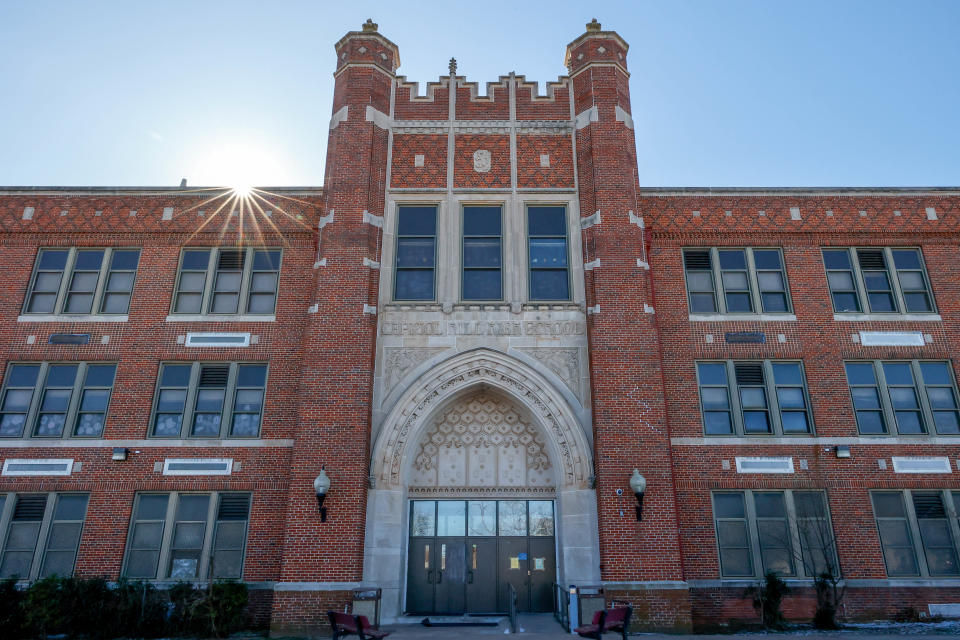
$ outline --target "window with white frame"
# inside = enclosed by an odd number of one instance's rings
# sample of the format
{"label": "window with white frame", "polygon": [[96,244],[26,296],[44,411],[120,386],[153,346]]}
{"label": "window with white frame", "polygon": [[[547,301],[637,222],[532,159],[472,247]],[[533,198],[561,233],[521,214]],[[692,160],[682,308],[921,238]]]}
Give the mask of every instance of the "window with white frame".
{"label": "window with white frame", "polygon": [[894,491],[873,491],[871,497],[888,577],[932,576],[960,576],[960,565],[958,561],[958,542],[960,538],[960,527],[958,523],[958,510],[960,506],[960,491],[936,490],[898,490]]}
{"label": "window with white frame", "polygon": [[738,435],[742,436],[808,434],[814,429],[802,363],[798,361],[738,361],[702,361],[696,363],[705,435]]}
{"label": "window with white frame", "polygon": [[227,578],[241,579],[250,508],[250,494],[229,492],[197,493],[180,492],[162,493],[137,493],[128,535],[123,572],[124,577],[138,579],[185,580]]}
{"label": "window with white frame", "polygon": [[950,361],[879,361],[845,362],[845,369],[859,431],[863,435],[922,435],[934,432],[940,435],[960,435],[960,412],[958,408],[957,391]]}
{"label": "window with white frame", "polygon": [[394,275],[394,299],[402,301],[431,301],[436,299],[436,280],[435,273],[437,250],[437,205],[400,205],[398,209],[395,274]]}
{"label": "window with white frame", "polygon": [[124,248],[43,248],[39,250],[23,309],[23,314],[122,315],[128,313],[133,288],[139,263],[140,250]]}
{"label": "window with white frame", "polygon": [[527,205],[528,258],[529,278],[529,301],[566,301],[570,299],[569,251],[568,243],[566,207],[555,205]]}
{"label": "window with white frame", "polygon": [[263,363],[163,363],[160,368],[151,426],[151,437],[187,438],[258,437],[260,433],[268,367]]}
{"label": "window with white frame", "polygon": [[27,581],[52,575],[67,576],[72,575],[87,509],[88,493],[0,493],[0,578],[18,577]]}
{"label": "window with white frame", "polygon": [[935,313],[936,309],[921,251],[917,248],[870,247],[866,248],[823,248],[822,254],[835,313]]}
{"label": "window with white frame", "polygon": [[689,313],[791,313],[791,304],[783,258],[780,250],[775,248],[714,248],[684,249],[683,254],[689,309]]}
{"label": "window with white frame", "polygon": [[238,314],[261,315],[270,315],[275,313],[282,256],[281,249],[247,247],[239,248],[191,248],[182,249],[172,310],[172,314],[204,315],[234,315]]}
{"label": "window with white frame", "polygon": [[101,437],[112,392],[117,365],[113,363],[52,363],[48,362],[26,363],[13,362],[8,364],[0,399],[0,437],[13,438],[27,437],[42,438],[87,437]]}
{"label": "window with white frame", "polygon": [[771,571],[783,577],[812,577],[827,572],[839,575],[834,538],[824,491],[787,491],[746,490],[742,491],[715,491],[712,495],[721,577],[746,578],[760,577]]}
{"label": "window with white frame", "polygon": [[503,280],[502,276],[503,254],[503,233],[502,206],[466,205],[462,211],[462,287],[461,296],[463,300],[478,301],[500,301],[503,297]]}

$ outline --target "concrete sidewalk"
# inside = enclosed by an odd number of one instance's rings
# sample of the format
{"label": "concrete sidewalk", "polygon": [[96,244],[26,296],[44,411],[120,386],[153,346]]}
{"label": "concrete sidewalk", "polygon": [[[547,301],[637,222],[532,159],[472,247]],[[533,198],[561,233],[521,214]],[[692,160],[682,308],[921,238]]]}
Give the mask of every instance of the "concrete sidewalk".
{"label": "concrete sidewalk", "polygon": [[[901,639],[912,636],[934,636],[938,638],[960,638],[960,624],[954,623],[942,624],[878,625],[853,625],[840,631],[824,632],[805,629],[776,633],[759,632],[719,635],[696,635],[630,634],[631,638],[642,640],[729,640],[741,638],[754,640],[767,637],[793,638],[808,637],[818,640],[851,640],[855,638],[867,638],[885,640]],[[384,625],[385,629],[392,631],[390,639],[405,640],[470,640],[474,639],[487,640],[497,637],[510,637],[508,618],[503,618],[497,627],[425,627],[418,623]],[[541,640],[572,640],[580,637],[565,632],[550,614],[528,614],[520,616],[521,633],[517,634],[518,639]],[[607,633],[606,640],[617,640],[619,636]]]}

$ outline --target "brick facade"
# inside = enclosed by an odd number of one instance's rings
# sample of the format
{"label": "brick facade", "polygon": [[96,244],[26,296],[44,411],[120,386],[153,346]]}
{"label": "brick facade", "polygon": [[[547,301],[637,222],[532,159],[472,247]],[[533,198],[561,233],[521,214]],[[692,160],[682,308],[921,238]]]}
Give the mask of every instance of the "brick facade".
{"label": "brick facade", "polygon": [[[960,436],[860,436],[843,365],[847,360],[929,360],[960,363],[960,288],[957,265],[960,191],[947,189],[640,189],[624,40],[594,23],[566,49],[569,75],[549,84],[545,95],[513,73],[481,89],[452,70],[421,94],[400,75],[398,48],[370,23],[336,43],[337,63],[324,188],[269,190],[241,202],[229,190],[36,188],[1,188],[0,374],[19,362],[111,362],[119,365],[101,439],[0,440],[0,459],[73,459],[69,476],[0,476],[0,493],[87,492],[90,500],[75,560],[76,575],[121,577],[137,493],[234,491],[252,493],[242,578],[252,585],[251,618],[279,634],[322,631],[327,609],[343,610],[354,586],[383,585],[388,618],[404,613],[407,482],[389,469],[409,468],[408,425],[448,388],[471,392],[471,376],[524,403],[552,438],[563,438],[553,465],[568,471],[557,482],[558,582],[601,582],[610,601],[633,603],[638,630],[683,630],[752,623],[758,616],[743,590],[757,579],[722,577],[711,494],[720,490],[824,490],[847,594],[841,613],[847,619],[887,618],[902,608],[960,601],[960,576],[888,576],[870,496],[870,490],[959,490]],[[150,428],[160,364],[173,361],[269,363],[259,438],[247,439],[151,439]],[[696,362],[701,361],[802,360],[814,432],[800,436],[705,437]],[[137,247],[141,254],[129,310],[122,318],[25,315],[24,303],[40,247]],[[182,247],[252,246],[283,248],[276,309],[272,317],[178,317],[171,313]],[[844,317],[832,309],[822,247],[919,247],[937,313]],[[791,305],[789,314],[696,314],[689,311],[683,250],[698,247],[776,247],[782,252]],[[472,304],[459,299],[459,207],[474,201],[504,207],[504,300]],[[570,215],[569,301],[530,300],[524,207],[538,203],[564,206]],[[392,299],[398,203],[438,206],[435,298],[415,303]],[[169,476],[158,470],[168,458],[230,458],[230,475]],[[813,607],[812,580],[796,579],[784,609],[790,619],[810,619]],[[947,457],[949,473],[896,474],[891,460],[901,457]],[[188,347],[185,336],[198,331],[249,334],[248,347]],[[790,474],[738,473],[736,458],[790,457]],[[865,346],[861,332],[899,332],[923,337],[919,346]],[[647,479],[642,521],[637,521],[628,479],[636,467]],[[333,482],[321,523],[312,486],[322,466]],[[90,334],[87,345],[48,344],[51,334]],[[728,333],[762,334],[763,342],[733,343]],[[126,461],[111,460],[114,447],[130,450]],[[388,580],[379,557],[393,557]],[[837,457],[837,446],[849,446],[850,458]]]}

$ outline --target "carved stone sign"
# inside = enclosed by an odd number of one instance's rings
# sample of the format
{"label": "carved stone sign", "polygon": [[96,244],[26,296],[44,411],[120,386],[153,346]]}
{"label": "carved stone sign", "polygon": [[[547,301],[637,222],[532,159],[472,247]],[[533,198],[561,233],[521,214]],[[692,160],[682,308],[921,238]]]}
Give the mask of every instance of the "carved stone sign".
{"label": "carved stone sign", "polygon": [[728,332],[724,334],[726,343],[765,343],[765,334],[762,332]]}
{"label": "carved stone sign", "polygon": [[381,324],[381,335],[461,335],[500,336],[565,336],[586,335],[585,323],[573,321],[423,321],[405,322],[386,319]]}
{"label": "carved stone sign", "polygon": [[474,152],[473,159],[474,168],[476,172],[485,173],[490,171],[491,167],[491,153],[487,150],[481,149]]}

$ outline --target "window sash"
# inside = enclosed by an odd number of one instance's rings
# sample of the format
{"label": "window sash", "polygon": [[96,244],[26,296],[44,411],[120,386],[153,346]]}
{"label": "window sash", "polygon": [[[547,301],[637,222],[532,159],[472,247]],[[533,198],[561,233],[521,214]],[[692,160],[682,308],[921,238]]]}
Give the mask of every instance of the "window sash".
{"label": "window sash", "polygon": [[[915,493],[938,493],[945,511],[945,518],[952,546],[951,549],[955,564],[960,558],[960,523],[958,509],[958,492],[947,489],[900,489],[871,491],[871,505],[874,511],[874,516],[888,577],[955,577],[960,574],[960,570],[950,573],[930,572],[927,553],[932,549],[945,548],[939,545],[930,547],[924,539],[920,523],[923,519],[917,516],[913,498]],[[913,563],[917,570],[909,573],[905,572],[891,573],[887,555],[888,549],[908,549],[912,554]],[[904,511],[904,517],[881,517],[877,511],[876,497],[884,494],[897,495],[901,501]],[[881,524],[888,522],[901,522],[909,538],[907,544],[891,545],[884,543]]]}
{"label": "window sash", "polygon": [[[216,553],[219,549],[216,545],[217,532],[222,522],[243,522],[243,540],[240,548],[240,578],[243,572],[247,540],[249,535],[250,510],[252,506],[252,500],[248,500],[246,518],[242,520],[218,520],[218,513],[220,502],[225,495],[238,493],[251,495],[245,492],[231,492],[138,492],[131,515],[121,576],[128,576],[131,554],[140,549],[133,547],[135,527],[139,523],[161,523],[162,531],[155,572],[152,576],[145,576],[145,579],[168,580],[176,580],[184,578],[172,577],[172,564],[177,547],[175,537],[178,523],[204,525],[202,547],[181,547],[182,549],[199,551],[196,573],[194,580],[206,580],[232,576],[220,576],[215,573],[213,561]],[[204,520],[177,520],[177,511],[182,498],[191,496],[208,496],[208,503]],[[141,498],[150,495],[166,495],[168,499],[163,520],[137,519],[137,512]],[[237,552],[236,546],[221,550]]]}
{"label": "window sash", "polygon": [[[465,301],[503,301],[504,288],[503,277],[503,208],[499,206],[494,207],[499,210],[500,224],[500,233],[495,235],[487,234],[466,234],[466,222],[467,210],[474,208],[494,208],[493,206],[477,205],[466,205],[462,207],[461,228],[461,298]],[[467,250],[472,241],[485,241],[496,242],[498,251],[497,266],[484,265],[480,266],[468,266],[466,258]],[[471,273],[486,272],[496,272],[499,283],[499,296],[491,297],[468,295],[468,280]]]}
{"label": "window sash", "polygon": [[[861,435],[873,436],[893,435],[904,436],[945,435],[960,435],[960,433],[940,432],[935,419],[935,411],[950,411],[939,409],[935,410],[931,407],[929,395],[931,389],[949,389],[953,396],[953,401],[957,408],[954,412],[960,412],[955,374],[950,360],[901,360],[845,361],[844,366],[852,407],[857,421],[858,431]],[[865,432],[856,405],[854,389],[869,388],[876,389],[880,402],[880,408],[862,410],[880,414],[885,427],[883,432]],[[911,389],[917,398],[918,408],[914,410],[905,408],[898,411],[902,413],[918,413],[922,430],[918,433],[903,432],[897,419],[898,410],[894,406],[890,389]],[[883,364],[909,364],[913,380],[913,386],[888,383]],[[951,385],[928,383],[923,379],[922,366],[926,363],[944,364],[949,372]],[[854,384],[850,381],[847,369],[848,364],[868,364],[872,366],[876,382],[876,385]]]}
{"label": "window sash", "polygon": [[[808,436],[815,433],[814,423],[804,369],[802,361],[790,360],[771,360],[755,361],[733,360],[716,361],[704,360],[695,363],[700,402],[701,415],[705,435],[711,437],[736,436],[747,437],[794,436]],[[720,410],[709,409],[705,407],[703,389],[725,389],[728,400],[728,407],[733,431],[729,433],[707,433],[707,423],[703,418],[706,413]],[[735,366],[739,363],[762,363],[764,378],[764,385],[738,385]],[[802,384],[777,384],[775,380],[773,366],[779,364],[799,364]],[[700,380],[700,364],[721,364],[725,366],[727,385],[706,384]],[[781,406],[778,390],[800,389],[803,395],[804,410]],[[742,398],[742,391],[748,389],[762,389],[765,397],[765,408],[745,408]],[[744,412],[750,413],[762,411],[766,413],[769,431],[748,431]],[[807,431],[784,430],[784,413],[803,413],[806,417]]]}
{"label": "window sash", "polygon": [[[43,247],[38,252],[22,309],[23,315],[125,315],[129,313],[129,303],[134,288],[139,265],[139,248],[129,247],[103,248],[99,247]],[[41,274],[60,273],[60,278],[57,291],[48,293],[55,295],[52,311],[31,311],[32,301],[36,294],[44,295],[48,292],[37,291],[36,287]],[[65,267],[61,270],[40,269],[40,262],[44,251],[64,251],[68,251]],[[115,251],[135,251],[138,255],[138,267],[133,269],[111,270],[113,256]],[[76,269],[78,252],[102,251],[103,255],[99,270]],[[119,290],[107,291],[109,276],[114,273],[132,273],[129,290]],[[96,273],[96,284],[93,290],[85,290],[81,291],[74,289],[74,276],[83,273]],[[105,311],[107,296],[116,293],[127,294],[126,308],[122,311]],[[67,311],[71,295],[92,295],[87,311]]]}
{"label": "window sash", "polygon": [[[226,251],[238,251],[233,247],[210,247],[192,246],[182,248],[179,258],[175,292],[172,298],[170,315],[199,315],[226,316],[243,314],[250,315],[272,315],[276,313],[276,303],[279,296],[279,280],[283,262],[282,249],[271,247],[241,247],[243,264],[237,269],[219,268],[220,254]],[[209,251],[208,261],[205,269],[184,268],[184,254],[189,251]],[[254,269],[253,265],[256,254],[263,251],[280,253],[280,257],[275,269]],[[255,274],[276,274],[275,284],[272,291],[252,291],[252,282]],[[252,311],[251,306],[254,297],[266,295],[270,293],[274,296],[271,311]],[[216,311],[214,307],[218,295],[237,295],[236,305],[232,311]],[[204,280],[202,292],[184,288],[184,277],[193,274],[203,274]],[[218,280],[218,275],[228,275],[234,273],[239,275],[239,289],[221,289]],[[200,295],[200,304],[199,311],[190,311],[179,310],[181,298]]]}
{"label": "window sash", "polygon": [[[425,204],[417,205],[411,204],[397,206],[397,230],[394,248],[394,268],[393,299],[398,301],[427,302],[435,301],[437,296],[437,262],[438,244],[437,239],[439,220],[439,207],[434,204]],[[434,221],[432,234],[403,234],[399,233],[400,220],[403,210],[408,207],[413,208],[429,208],[433,210]],[[419,240],[429,242],[432,247],[433,258],[430,266],[400,266],[400,251],[402,240]],[[429,273],[431,284],[430,296],[422,297],[404,297],[400,295],[400,281],[406,274]]]}
{"label": "window sash", "polygon": [[[568,211],[566,205],[544,205],[527,205],[525,213],[525,222],[527,230],[526,257],[528,264],[528,297],[529,301],[546,302],[555,301],[559,302],[571,300],[570,267],[570,248],[568,222]],[[535,266],[531,264],[531,251],[535,240],[551,240],[562,241],[565,258],[565,267],[547,267]],[[563,208],[563,234],[549,234],[531,233],[530,228],[530,210],[539,208]],[[535,285],[534,281],[542,274],[562,274],[566,285],[567,296],[560,298],[549,298],[534,295]]]}
{"label": "window sash", "polygon": [[[704,251],[710,252],[710,269],[688,269],[684,263],[684,271],[688,305],[688,309],[691,314],[704,313],[729,314],[793,314],[792,301],[783,253],[781,249],[776,247],[691,247],[682,250],[682,258],[687,252]],[[690,278],[692,273],[709,273],[712,277],[714,306],[714,311],[695,311],[691,302],[693,295],[710,293],[705,289],[691,289]],[[723,268],[720,263],[720,251],[743,251],[746,259],[746,269]],[[780,268],[757,268],[754,251],[776,251],[779,258]],[[728,298],[729,293],[749,294],[750,311],[729,309]],[[782,294],[785,300],[786,310],[766,310],[764,303],[763,293]],[[724,274],[746,274],[747,288],[729,289],[723,279]],[[762,274],[778,274],[782,283],[782,288],[763,288],[758,277]]]}
{"label": "window sash", "polygon": [[[756,489],[735,491],[727,490],[718,490],[711,492],[711,505],[713,512],[718,559],[718,570],[722,578],[753,578],[762,577],[765,571],[764,558],[764,550],[777,549],[786,549],[792,569],[790,574],[782,573],[778,574],[796,578],[813,578],[811,568],[802,556],[806,549],[806,545],[801,538],[799,524],[794,497],[794,493],[817,493],[821,495],[824,509],[823,525],[831,537],[822,543],[829,548],[824,551],[830,553],[835,568],[839,569],[836,559],[836,543],[830,515],[826,491],[819,490],[776,490]],[[747,539],[742,547],[735,548],[747,550],[752,570],[752,574],[741,574],[723,573],[723,565],[719,562],[722,551],[719,529],[722,522],[745,522]],[[758,517],[755,501],[757,494],[782,494],[785,510],[785,517]],[[744,518],[717,517],[714,496],[723,494],[742,496],[744,507]],[[777,543],[773,545],[763,543],[760,524],[766,522],[785,522],[787,531],[784,539],[767,539]]]}
{"label": "window sash", "polygon": [[[0,402],[4,401],[9,390],[32,390],[31,399],[22,430],[19,435],[4,436],[0,438],[62,439],[67,438],[102,438],[109,413],[113,388],[116,383],[116,363],[104,362],[45,362],[9,362],[6,369],[3,387],[0,391]],[[64,415],[64,422],[59,435],[37,435],[43,400],[48,390],[69,390],[70,396],[66,410],[46,413],[58,413]],[[14,386],[9,385],[12,368],[18,365],[36,365],[40,367],[34,387]],[[77,370],[72,387],[48,386],[48,375],[52,366],[58,365],[76,365]],[[103,385],[87,385],[86,378],[91,365],[114,366],[113,384],[108,387]],[[106,405],[102,412],[85,410],[81,406],[86,391],[107,391]],[[102,414],[99,434],[83,435],[78,433],[81,420],[85,414]]]}
{"label": "window sash", "polygon": [[[866,313],[889,314],[923,313],[936,314],[937,309],[923,255],[922,249],[918,247],[824,247],[821,251],[821,258],[828,251],[847,251],[850,269],[838,269],[828,268],[824,258],[824,267],[834,313]],[[889,288],[883,290],[892,293],[894,309],[890,311],[873,311],[870,299],[866,281],[865,272],[880,272],[880,269],[863,269],[859,262],[859,253],[863,250],[883,251],[884,256],[885,272]],[[912,250],[916,251],[920,265],[920,269],[896,268],[893,251]],[[908,311],[904,291],[910,294],[924,294],[930,309],[925,311]],[[836,288],[831,284],[829,274],[836,272],[849,273],[853,280],[854,289]],[[854,310],[841,310],[837,308],[835,294],[855,293],[858,308]],[[910,288],[905,290],[901,281],[901,273],[920,273],[923,283],[923,289]]]}
{"label": "window sash", "polygon": [[[181,439],[215,439],[236,438],[240,439],[259,438],[262,431],[267,387],[269,383],[269,367],[268,363],[246,362],[199,362],[162,362],[158,371],[157,382],[151,415],[149,437],[154,438]],[[233,435],[232,430],[234,413],[249,413],[245,411],[235,411],[237,392],[245,390],[261,390],[260,416],[256,435]],[[196,407],[201,389],[223,389],[223,399],[219,415],[219,431],[217,435],[196,435],[192,434],[195,415],[212,413]],[[173,412],[159,412],[159,404],[162,391],[181,390],[185,392],[179,433],[174,435],[158,435],[156,431],[158,414],[168,415]],[[263,387],[237,386],[239,368],[245,365],[266,366]],[[203,366],[229,366],[229,373],[224,387],[200,386],[200,376]],[[162,382],[165,366],[189,365],[191,369],[187,386],[162,386]]]}
{"label": "window sash", "polygon": [[[45,498],[44,512],[38,526],[35,534],[29,570],[26,575],[18,576],[23,580],[33,580],[44,576],[44,569],[50,558],[50,553],[72,553],[71,574],[75,570],[77,553],[82,540],[85,520],[89,507],[89,494],[81,492],[52,492],[43,494]],[[21,496],[38,495],[32,492],[0,494],[0,567],[7,553],[16,505]],[[82,496],[85,500],[83,517],[79,519],[56,519],[56,512],[60,499],[68,496]],[[71,545],[62,547],[51,547],[53,543],[54,526],[59,524],[64,525],[79,525]]]}

